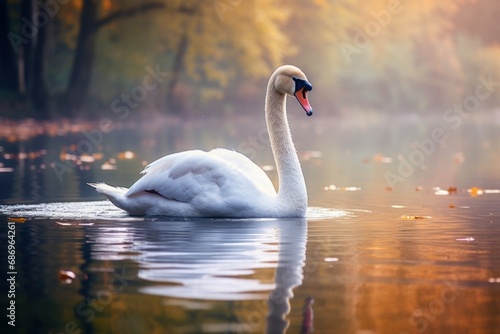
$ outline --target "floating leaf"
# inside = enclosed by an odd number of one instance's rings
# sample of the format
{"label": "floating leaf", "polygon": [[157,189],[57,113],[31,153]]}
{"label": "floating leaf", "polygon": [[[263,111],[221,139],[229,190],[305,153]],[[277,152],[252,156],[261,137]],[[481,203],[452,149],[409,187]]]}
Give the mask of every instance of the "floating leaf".
{"label": "floating leaf", "polygon": [[61,282],[67,284],[73,283],[72,282],[72,280],[76,278],[76,276],[72,271],[60,270],[58,273],[58,277]]}
{"label": "floating leaf", "polygon": [[434,194],[440,196],[447,195],[451,194],[447,191],[449,190],[440,189],[439,187],[435,187],[437,188],[434,188]]}
{"label": "floating leaf", "polygon": [[101,165],[101,169],[104,170],[116,170],[117,168],[118,167],[110,162],[107,161],[105,162]]}
{"label": "floating leaf", "polygon": [[135,158],[135,153],[131,151],[127,150],[128,151],[118,153],[118,159],[123,160],[129,160]]}
{"label": "floating leaf", "polygon": [[475,241],[475,239],[471,237],[467,237],[465,238],[461,238],[455,239],[458,241]]}
{"label": "floating leaf", "polygon": [[433,218],[431,216],[427,216],[411,215],[402,215],[401,218],[403,220],[416,220],[429,219]]}
{"label": "floating leaf", "polygon": [[346,187],[338,188],[338,190],[351,191],[357,191],[361,190],[361,187],[349,186],[350,187]]}
{"label": "floating leaf", "polygon": [[377,154],[373,157],[373,161],[377,163],[381,163],[388,164],[393,162],[393,159],[390,157],[385,156],[382,154]]}
{"label": "floating leaf", "polygon": [[481,189],[476,187],[471,187],[473,188],[468,189],[468,193],[469,192],[471,197],[476,197],[483,194],[485,192]]}
{"label": "floating leaf", "polygon": [[331,191],[337,190],[338,191],[359,191],[363,189],[360,187],[352,186],[342,187],[338,187],[332,184],[323,188],[326,191],[332,190]]}
{"label": "floating leaf", "polygon": [[7,218],[8,222],[23,223],[26,221],[26,218],[18,217],[9,217]]}

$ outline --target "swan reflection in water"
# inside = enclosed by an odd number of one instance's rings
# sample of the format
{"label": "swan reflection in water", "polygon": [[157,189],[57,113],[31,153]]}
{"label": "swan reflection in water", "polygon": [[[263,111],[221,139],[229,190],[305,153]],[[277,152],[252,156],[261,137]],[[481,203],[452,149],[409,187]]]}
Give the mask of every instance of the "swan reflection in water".
{"label": "swan reflection in water", "polygon": [[303,276],[303,268],[305,260],[307,237],[307,222],[304,218],[300,220],[284,221],[280,221],[278,259],[275,274],[275,287],[271,292],[268,299],[269,311],[267,318],[267,333],[284,333],[288,326],[288,322],[285,317],[290,311],[290,305],[289,301],[293,296],[293,289],[302,284]]}
{"label": "swan reflection in water", "polygon": [[[226,302],[226,308],[231,307],[229,321],[214,328],[212,322],[197,324],[186,323],[181,330],[189,332],[201,329],[205,332],[232,331],[240,331],[245,332],[266,329],[266,333],[284,333],[289,325],[288,315],[291,309],[290,300],[293,296],[293,289],[302,284],[307,238],[307,220],[299,219],[216,220],[166,221],[148,221],[132,224],[126,234],[129,247],[126,252],[134,255],[129,258],[136,262],[139,295],[133,298],[141,298],[146,295],[167,297],[161,303],[185,307],[190,304],[209,306],[219,301]],[[108,226],[105,231],[108,238],[101,238],[98,227],[86,236],[96,241],[92,246],[90,258],[94,260],[116,260],[116,251],[106,245],[111,240],[115,245],[118,240],[108,237],[113,234],[113,229]],[[116,229],[116,238],[124,233],[123,226]],[[235,300],[246,306],[233,308]],[[248,304],[260,305],[249,309]],[[110,259],[105,255],[108,248]],[[204,307],[197,308],[203,312]],[[226,318],[223,314],[219,319]]]}

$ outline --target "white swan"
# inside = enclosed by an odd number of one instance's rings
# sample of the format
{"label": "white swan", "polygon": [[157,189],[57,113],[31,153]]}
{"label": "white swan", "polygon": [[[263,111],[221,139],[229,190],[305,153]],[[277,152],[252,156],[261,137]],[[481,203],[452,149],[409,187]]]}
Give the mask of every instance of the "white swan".
{"label": "white swan", "polygon": [[313,112],[306,95],[312,88],[303,72],[295,66],[287,65],[278,68],[272,75],[268,84],[265,105],[265,113],[272,149],[277,167],[279,183],[279,190],[276,194],[273,184],[265,172],[245,156],[234,151],[223,149],[215,149],[208,152],[197,150],[192,150],[168,155],[148,165],[143,172],[144,176],[129,188],[113,187],[103,183],[88,183],[98,191],[103,194],[116,206],[133,215],[162,215],[180,217],[251,217],[255,218],[294,217],[304,217],[307,207],[307,190],[297,154],[293,144],[287,119],[285,102],[287,94],[295,96],[309,117]]}

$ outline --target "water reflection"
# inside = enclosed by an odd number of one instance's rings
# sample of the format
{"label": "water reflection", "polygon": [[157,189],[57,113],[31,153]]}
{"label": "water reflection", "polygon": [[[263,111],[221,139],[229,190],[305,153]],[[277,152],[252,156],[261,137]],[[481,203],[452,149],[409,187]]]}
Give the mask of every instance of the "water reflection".
{"label": "water reflection", "polygon": [[[481,198],[471,197],[462,192],[453,197],[461,211],[448,208],[449,197],[432,195],[433,205],[426,204],[421,191],[410,197],[392,195],[371,204],[372,211],[310,208],[308,220],[191,220],[187,221],[120,217],[121,213],[106,211],[112,205],[106,202],[60,203],[0,207],[16,218],[16,243],[19,278],[19,332],[63,332],[66,326],[87,332],[114,333],[204,333],[239,332],[298,333],[302,327],[310,329],[311,310],[302,310],[305,297],[314,296],[314,328],[319,332],[353,333],[362,332],[413,333],[424,326],[416,327],[417,321],[427,321],[426,332],[465,331],[474,316],[477,333],[492,333],[491,328],[498,328],[498,234],[499,229],[498,194],[486,194]],[[72,284],[63,284],[58,277],[60,270],[75,272]],[[432,215],[432,219],[402,220],[401,214],[419,216]],[[447,281],[460,293],[452,303]],[[361,197],[351,197],[348,203],[361,203]],[[441,302],[446,308],[432,308]],[[362,196],[363,191],[351,193]]]}
{"label": "water reflection", "polygon": [[[129,267],[127,275],[137,281],[134,285],[138,284],[137,293],[163,298],[163,304],[189,309],[210,309],[215,301],[252,301],[261,307],[267,303],[268,310],[259,309],[248,317],[238,317],[236,309],[232,310],[232,320],[218,326],[217,331],[222,328],[233,330],[245,328],[254,332],[264,322],[267,333],[284,333],[289,324],[290,300],[293,296],[293,289],[302,284],[307,238],[307,223],[306,219],[206,220],[184,221],[146,221],[137,225],[108,226],[87,229],[88,259],[82,269],[91,273],[106,270],[104,264],[110,261],[134,260],[134,265]],[[88,300],[99,290],[99,286],[90,286],[84,291]],[[206,322],[203,332],[214,331],[214,325]],[[198,330],[188,326],[183,329],[189,332]],[[98,285],[103,282],[94,281]]]}
{"label": "water reflection", "polygon": [[[8,217],[26,218],[26,222],[15,225],[18,274],[18,332],[71,332],[136,333],[284,332],[298,333],[305,318],[302,307],[307,296],[314,296],[314,328],[321,333],[397,333],[500,332],[499,310],[500,256],[498,244],[500,227],[499,194],[500,134],[497,123],[469,123],[450,133],[447,148],[439,148],[403,183],[388,190],[385,175],[387,171],[397,172],[400,154],[408,157],[416,140],[421,140],[440,123],[412,123],[370,124],[362,122],[343,127],[340,120],[317,118],[294,132],[310,196],[308,221],[239,220],[147,220],[129,217],[107,201],[88,201],[102,198],[84,183],[97,180],[126,185],[136,178],[145,163],[169,153],[194,147],[209,149],[219,146],[237,149],[246,138],[255,138],[263,124],[235,123],[233,119],[225,137],[221,133],[219,123],[207,126],[206,122],[179,124],[155,123],[156,130],[126,128],[107,135],[91,157],[80,155],[73,165],[61,151],[86,139],[82,134],[40,137],[14,142],[0,141],[0,205],[0,213],[0,221]],[[262,145],[254,148],[257,163],[265,167],[274,164],[268,149]],[[447,282],[455,282],[460,294],[454,303],[448,303],[450,292],[441,298]],[[58,277],[59,270],[70,270],[77,275],[71,284],[61,284]],[[55,162],[72,167],[57,174],[52,166]],[[441,313],[435,307],[440,301],[446,304]],[[0,247],[6,255],[7,242],[0,242]],[[307,240],[307,262],[303,265]],[[275,179],[275,172],[269,169],[269,175]],[[6,238],[6,223],[1,234]]]}
{"label": "water reflection", "polygon": [[279,231],[280,238],[278,263],[275,274],[275,287],[269,296],[268,302],[269,308],[269,313],[267,317],[267,322],[266,333],[284,333],[289,324],[285,317],[290,311],[290,300],[293,296],[293,289],[302,284],[303,276],[303,268],[305,259],[307,236],[307,222],[304,220],[295,220],[284,223]]}

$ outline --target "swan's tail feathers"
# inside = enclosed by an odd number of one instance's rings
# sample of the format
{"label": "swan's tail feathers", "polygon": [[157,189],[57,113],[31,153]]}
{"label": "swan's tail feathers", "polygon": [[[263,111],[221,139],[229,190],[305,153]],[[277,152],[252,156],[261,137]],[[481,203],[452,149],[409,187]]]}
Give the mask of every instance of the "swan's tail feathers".
{"label": "swan's tail feathers", "polygon": [[116,206],[130,213],[127,203],[128,203],[127,197],[125,195],[128,189],[127,188],[110,186],[104,183],[87,183],[89,186],[94,187],[96,191],[104,195]]}
{"label": "swan's tail feathers", "polygon": [[105,183],[100,182],[96,183],[86,183],[90,186],[95,188],[97,192],[104,194],[107,198],[114,197],[120,197],[124,196],[128,189],[126,188],[120,187],[116,187],[108,185]]}

